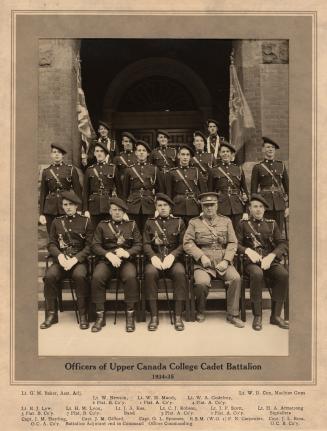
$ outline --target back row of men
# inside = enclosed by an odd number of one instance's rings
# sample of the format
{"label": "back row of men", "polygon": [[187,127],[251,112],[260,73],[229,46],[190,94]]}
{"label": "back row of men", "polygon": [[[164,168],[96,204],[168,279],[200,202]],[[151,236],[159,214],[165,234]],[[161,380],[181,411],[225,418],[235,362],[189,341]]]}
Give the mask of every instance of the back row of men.
{"label": "back row of men", "polygon": [[[249,201],[249,195],[242,167],[234,164],[235,149],[231,144],[217,135],[217,121],[208,119],[208,130],[210,134],[208,138],[200,131],[194,132],[193,146],[182,144],[177,147],[169,146],[169,133],[163,130],[157,130],[158,147],[152,150],[146,141],[138,140],[129,132],[122,133],[122,148],[119,154],[117,146],[108,136],[109,128],[103,121],[99,127],[99,139],[91,146],[89,154],[95,159],[89,161],[85,169],[82,189],[77,172],[73,166],[62,162],[66,151],[61,145],[51,144],[52,165],[43,170],[40,195],[40,224],[46,224],[49,234],[51,223],[56,216],[64,214],[62,206],[61,195],[64,190],[73,190],[82,202],[79,208],[92,222],[94,226],[107,217],[109,210],[109,199],[118,195],[126,200],[128,216],[134,219],[142,233],[146,218],[155,214],[154,197],[156,193],[166,193],[174,203],[173,211],[175,216],[181,216],[185,223],[200,213],[199,194],[209,191],[217,192],[218,196],[220,214],[230,217],[235,228],[240,218],[246,218],[246,208]],[[251,193],[260,193],[268,203],[267,217],[275,220],[282,231],[284,216],[288,214],[288,174],[283,162],[275,159],[275,154],[280,145],[267,137],[263,137],[262,144],[264,159],[253,167],[251,178]]]}

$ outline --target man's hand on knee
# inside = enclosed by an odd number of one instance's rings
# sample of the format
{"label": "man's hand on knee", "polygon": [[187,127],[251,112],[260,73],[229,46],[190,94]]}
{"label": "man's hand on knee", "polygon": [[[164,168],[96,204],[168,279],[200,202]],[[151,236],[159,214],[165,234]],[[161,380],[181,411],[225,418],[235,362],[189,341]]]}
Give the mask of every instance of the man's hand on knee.
{"label": "man's hand on knee", "polygon": [[202,255],[201,259],[201,263],[204,268],[207,268],[211,266],[211,262],[209,258],[205,255]]}

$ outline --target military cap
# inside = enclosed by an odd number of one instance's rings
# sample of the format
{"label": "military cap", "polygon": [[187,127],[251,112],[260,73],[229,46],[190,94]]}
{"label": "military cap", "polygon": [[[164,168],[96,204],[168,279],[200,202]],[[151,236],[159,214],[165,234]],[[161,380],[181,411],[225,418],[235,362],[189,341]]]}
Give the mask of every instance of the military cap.
{"label": "military cap", "polygon": [[228,148],[233,152],[235,153],[236,152],[236,148],[231,144],[223,138],[220,141],[220,148],[224,146]]}
{"label": "military cap", "polygon": [[271,139],[267,137],[262,137],[262,145],[265,145],[263,144],[268,143],[274,145],[276,149],[279,149],[280,148],[278,144],[274,141]]}
{"label": "military cap", "polygon": [[207,139],[205,135],[200,131],[195,131],[193,134],[194,139],[197,135],[198,136],[203,137],[201,138],[205,141],[203,142],[206,142],[206,138]]}
{"label": "military cap", "polygon": [[109,204],[113,204],[116,205],[125,211],[127,211],[128,208],[126,203],[121,199],[117,197],[113,197],[109,199]]}
{"label": "military cap", "polygon": [[122,138],[125,137],[129,138],[132,142],[133,143],[135,144],[136,140],[135,136],[132,133],[128,132],[122,132],[121,136]]}
{"label": "military cap", "polygon": [[170,206],[174,206],[174,202],[171,200],[169,196],[163,193],[157,193],[155,196],[155,201],[161,200],[167,202]]}
{"label": "military cap", "polygon": [[137,140],[135,144],[135,147],[138,147],[140,145],[144,146],[150,154],[151,151],[151,148],[149,144],[146,142],[142,140]]}
{"label": "military cap", "polygon": [[104,121],[100,120],[98,123],[98,126],[102,125],[104,127],[109,131],[110,130],[110,126]]}
{"label": "military cap", "polygon": [[97,146],[103,149],[108,155],[109,153],[109,151],[105,143],[101,142],[95,141],[94,146],[94,150]]}
{"label": "military cap", "polygon": [[186,148],[185,149],[189,150],[191,155],[194,156],[194,150],[190,145],[185,143],[186,144],[178,144],[178,151],[179,153],[182,149]]}
{"label": "military cap", "polygon": [[252,194],[250,200],[250,202],[254,201],[258,201],[262,203],[267,209],[269,206],[267,202],[262,195],[258,194]]}
{"label": "military cap", "polygon": [[62,199],[66,199],[75,204],[78,205],[82,203],[81,200],[76,194],[73,190],[65,190],[67,191],[63,191],[61,194]]}
{"label": "military cap", "polygon": [[62,145],[58,144],[53,144],[55,143],[51,144],[51,149],[55,148],[55,149],[59,150],[62,154],[66,154],[67,152],[65,148]]}
{"label": "military cap", "polygon": [[158,129],[157,132],[157,137],[160,133],[161,134],[167,137],[168,140],[170,138],[169,134],[166,130],[160,129]]}
{"label": "military cap", "polygon": [[201,204],[208,204],[217,203],[218,201],[218,194],[214,192],[207,192],[199,195],[199,199]]}
{"label": "military cap", "polygon": [[209,126],[209,123],[213,123],[216,124],[217,127],[219,127],[219,124],[217,120],[213,119],[208,119],[207,118],[206,125]]}

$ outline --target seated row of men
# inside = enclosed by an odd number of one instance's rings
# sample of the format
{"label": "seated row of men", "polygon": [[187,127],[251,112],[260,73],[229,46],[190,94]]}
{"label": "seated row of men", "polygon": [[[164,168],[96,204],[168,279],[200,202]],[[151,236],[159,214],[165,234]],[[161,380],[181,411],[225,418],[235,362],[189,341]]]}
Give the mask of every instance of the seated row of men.
{"label": "seated row of men", "polygon": [[[182,217],[186,223],[192,218],[199,215],[200,209],[197,198],[200,193],[211,191],[218,193],[220,213],[231,218],[234,228],[246,212],[249,195],[242,167],[236,165],[233,161],[236,149],[222,137],[218,142],[217,158],[206,150],[205,143],[206,137],[199,131],[195,132],[193,146],[182,144],[177,147],[169,147],[168,132],[158,130],[158,147],[152,150],[146,142],[136,139],[128,132],[123,133],[122,144],[124,148],[120,154],[113,156],[105,143],[99,139],[93,146],[95,162],[84,171],[83,190],[80,184],[77,172],[73,166],[63,163],[63,158],[66,150],[60,144],[51,144],[52,165],[43,170],[40,194],[40,223],[46,224],[49,233],[52,220],[57,216],[63,214],[61,203],[61,191],[72,189],[82,199],[81,210],[91,219],[94,226],[107,217],[109,209],[109,197],[120,196],[126,201],[128,213],[135,221],[142,232],[145,219],[154,214],[154,197],[156,193],[166,193],[174,203],[174,215]],[[280,145],[268,138],[263,138],[262,147],[265,159],[254,166],[251,178],[251,193],[261,193],[268,203],[267,216],[276,220],[281,231],[283,230],[284,215],[287,213],[288,177],[284,163],[275,159],[276,150]]]}
{"label": "seated row of men", "polygon": [[273,281],[272,294],[272,308],[270,323],[284,329],[288,329],[288,322],[281,318],[281,312],[288,289],[288,273],[280,262],[283,254],[287,253],[287,244],[274,220],[263,218],[268,204],[261,195],[253,194],[250,200],[250,219],[240,221],[235,232],[231,220],[219,213],[218,195],[212,191],[199,195],[202,212],[200,216],[192,218],[186,226],[182,218],[172,215],[174,203],[166,194],[158,193],[155,198],[156,216],[146,220],[142,237],[135,220],[126,220],[127,204],[117,196],[110,199],[108,217],[99,223],[94,232],[90,219],[76,212],[82,200],[72,191],[64,191],[62,195],[63,209],[66,215],[55,218],[51,226],[48,249],[55,262],[47,270],[44,278],[45,318],[40,329],[46,329],[58,322],[57,301],[60,280],[68,274],[75,283],[80,329],[89,329],[88,312],[89,287],[87,275],[87,258],[92,252],[97,258],[91,281],[91,299],[96,309],[96,319],[91,332],[99,332],[106,324],[105,312],[106,290],[111,279],[119,278],[123,286],[126,305],[126,332],[135,331],[135,306],[139,299],[139,289],[134,258],[142,252],[146,259],[144,273],[145,295],[148,302],[151,316],[148,329],[154,332],[158,327],[158,281],[161,276],[171,278],[173,286],[174,312],[174,326],[177,331],[184,330],[183,315],[187,281],[182,257],[183,251],[194,259],[194,282],[191,287],[194,291],[196,306],[196,320],[202,323],[205,319],[206,300],[213,278],[219,278],[225,281],[227,286],[227,321],[239,328],[245,327],[239,316],[239,306],[241,283],[240,276],[233,264],[235,254],[237,250],[245,256],[245,270],[249,276],[251,300],[254,317],[252,326],[254,330],[262,330],[262,291],[266,275]]}

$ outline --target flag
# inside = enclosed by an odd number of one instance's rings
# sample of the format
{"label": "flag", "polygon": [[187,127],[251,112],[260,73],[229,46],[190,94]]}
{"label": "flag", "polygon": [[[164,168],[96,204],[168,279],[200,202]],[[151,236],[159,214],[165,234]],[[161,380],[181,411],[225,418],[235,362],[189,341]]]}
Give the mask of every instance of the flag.
{"label": "flag", "polygon": [[239,163],[244,163],[244,146],[247,133],[246,132],[247,129],[255,128],[254,120],[238,79],[236,70],[232,59],[230,66],[230,86],[229,109],[229,133],[231,144],[236,148],[236,158]]}

